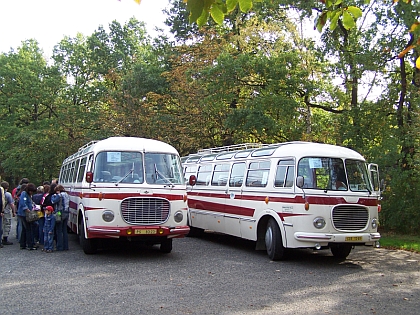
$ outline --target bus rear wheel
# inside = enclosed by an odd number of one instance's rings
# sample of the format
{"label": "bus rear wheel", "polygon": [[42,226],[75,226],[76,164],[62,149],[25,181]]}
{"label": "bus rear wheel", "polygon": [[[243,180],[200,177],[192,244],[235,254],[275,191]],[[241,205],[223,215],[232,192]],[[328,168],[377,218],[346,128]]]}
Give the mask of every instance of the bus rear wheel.
{"label": "bus rear wheel", "polygon": [[79,231],[79,242],[85,254],[95,254],[97,251],[97,240],[93,239],[86,239],[84,233],[84,223],[82,218],[79,223],[79,228],[78,233]]}
{"label": "bus rear wheel", "polygon": [[267,223],[265,237],[265,242],[267,253],[270,259],[274,261],[281,260],[285,258],[285,248],[283,247],[281,233],[278,225],[276,221],[272,218],[270,218]]}

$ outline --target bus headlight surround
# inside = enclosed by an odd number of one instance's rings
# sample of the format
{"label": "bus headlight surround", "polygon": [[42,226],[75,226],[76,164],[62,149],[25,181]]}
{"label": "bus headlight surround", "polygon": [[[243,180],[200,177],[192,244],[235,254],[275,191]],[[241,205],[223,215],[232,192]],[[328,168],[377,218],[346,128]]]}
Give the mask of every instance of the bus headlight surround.
{"label": "bus headlight surround", "polygon": [[378,226],[378,222],[377,218],[373,218],[371,222],[371,225],[373,229],[376,229]]}
{"label": "bus headlight surround", "polygon": [[109,210],[104,210],[106,211],[103,211],[102,215],[102,219],[106,222],[110,222],[114,220],[115,215],[114,215],[113,211]]}
{"label": "bus headlight surround", "polygon": [[182,212],[183,211],[177,211],[174,215],[174,219],[176,223],[180,223],[183,219],[183,215],[184,216]]}
{"label": "bus headlight surround", "polygon": [[326,224],[326,222],[324,218],[320,217],[316,217],[313,221],[313,224],[315,228],[320,229],[324,228]]}

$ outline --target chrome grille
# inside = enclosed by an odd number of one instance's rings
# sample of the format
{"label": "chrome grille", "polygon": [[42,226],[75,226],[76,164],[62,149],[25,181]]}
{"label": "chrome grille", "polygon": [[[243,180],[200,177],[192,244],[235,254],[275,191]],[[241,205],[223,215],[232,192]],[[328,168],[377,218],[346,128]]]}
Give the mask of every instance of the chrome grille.
{"label": "chrome grille", "polygon": [[121,206],[121,213],[123,218],[126,222],[131,224],[146,225],[162,224],[167,221],[170,211],[170,205],[169,201],[165,199],[155,198],[129,198],[122,201]]}
{"label": "chrome grille", "polygon": [[342,231],[357,231],[364,230],[368,224],[369,214],[367,207],[348,205],[341,205],[334,208],[332,212],[333,223],[335,228]]}

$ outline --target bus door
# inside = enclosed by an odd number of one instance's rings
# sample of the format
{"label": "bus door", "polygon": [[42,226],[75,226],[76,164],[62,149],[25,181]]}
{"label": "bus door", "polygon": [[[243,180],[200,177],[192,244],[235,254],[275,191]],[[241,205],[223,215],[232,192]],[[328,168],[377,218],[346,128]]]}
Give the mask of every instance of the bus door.
{"label": "bus door", "polygon": [[230,174],[228,186],[227,184],[225,192],[226,193],[225,222],[226,233],[236,236],[241,237],[241,217],[243,214],[241,210],[242,208],[242,199],[244,176],[245,178],[246,162],[239,162],[237,163],[233,163]]}

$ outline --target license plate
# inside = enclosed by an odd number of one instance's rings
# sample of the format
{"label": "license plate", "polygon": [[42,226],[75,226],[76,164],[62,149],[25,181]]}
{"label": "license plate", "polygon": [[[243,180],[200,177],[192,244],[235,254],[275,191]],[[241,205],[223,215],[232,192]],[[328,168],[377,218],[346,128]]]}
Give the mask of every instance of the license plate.
{"label": "license plate", "polygon": [[362,241],[362,237],[360,236],[356,237],[345,237],[345,241],[347,242]]}
{"label": "license plate", "polygon": [[156,234],[157,232],[157,230],[155,229],[137,229],[136,231],[135,229],[135,234]]}

